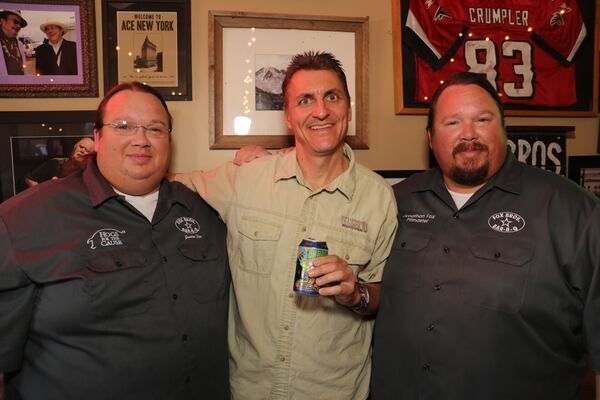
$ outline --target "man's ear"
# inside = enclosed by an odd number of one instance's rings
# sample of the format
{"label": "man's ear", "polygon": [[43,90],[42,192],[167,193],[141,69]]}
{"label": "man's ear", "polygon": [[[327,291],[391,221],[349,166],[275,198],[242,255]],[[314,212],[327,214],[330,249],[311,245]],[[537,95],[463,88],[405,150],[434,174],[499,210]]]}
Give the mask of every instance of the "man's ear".
{"label": "man's ear", "polygon": [[430,129],[427,129],[428,138],[429,144],[429,148],[432,149],[433,149],[432,146],[432,134]]}
{"label": "man's ear", "polygon": [[96,152],[98,151],[100,135],[100,131],[96,128],[94,130],[94,152]]}

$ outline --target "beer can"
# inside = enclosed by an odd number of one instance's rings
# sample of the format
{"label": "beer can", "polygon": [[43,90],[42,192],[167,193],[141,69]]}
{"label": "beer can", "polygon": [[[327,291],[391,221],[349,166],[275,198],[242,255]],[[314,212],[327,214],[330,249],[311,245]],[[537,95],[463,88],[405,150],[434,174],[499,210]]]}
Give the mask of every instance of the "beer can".
{"label": "beer can", "polygon": [[315,279],[310,278],[308,275],[308,271],[313,268],[312,261],[319,257],[328,255],[328,248],[325,241],[318,241],[310,239],[303,239],[299,245],[297,252],[297,256],[295,276],[293,290],[300,295],[313,296],[319,296],[318,288],[315,283]]}

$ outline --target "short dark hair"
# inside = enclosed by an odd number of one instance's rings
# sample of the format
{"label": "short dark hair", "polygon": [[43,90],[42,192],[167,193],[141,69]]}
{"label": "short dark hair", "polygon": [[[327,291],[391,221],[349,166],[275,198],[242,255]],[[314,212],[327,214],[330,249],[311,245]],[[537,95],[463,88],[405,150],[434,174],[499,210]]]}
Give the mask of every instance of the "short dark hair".
{"label": "short dark hair", "polygon": [[[467,72],[463,72],[455,75],[448,79],[437,89],[433,97],[429,110],[426,129],[432,134],[435,133],[433,129],[436,110],[438,100],[441,94],[449,87],[457,85],[477,85],[486,91],[492,98],[496,104],[499,110],[501,123],[501,126],[504,127],[504,109],[499,95],[496,90],[483,74],[479,74]],[[460,102],[460,99],[455,100]]]}
{"label": "short dark hair", "polygon": [[118,84],[114,86],[107,92],[97,108],[95,123],[95,128],[99,130],[104,126],[104,115],[107,104],[114,95],[122,91],[128,90],[136,92],[142,92],[150,94],[156,97],[161,103],[168,116],[168,127],[170,131],[172,128],[172,122],[173,120],[166,103],[161,94],[154,88],[148,85],[143,84],[137,81],[132,81]]}
{"label": "short dark hair", "polygon": [[335,58],[330,52],[308,51],[294,56],[286,71],[284,79],[282,83],[282,91],[285,108],[287,105],[287,98],[286,94],[289,83],[295,73],[301,70],[329,70],[334,72],[340,80],[343,86],[345,94],[347,97],[349,103],[351,99],[348,88],[346,76],[340,61]]}

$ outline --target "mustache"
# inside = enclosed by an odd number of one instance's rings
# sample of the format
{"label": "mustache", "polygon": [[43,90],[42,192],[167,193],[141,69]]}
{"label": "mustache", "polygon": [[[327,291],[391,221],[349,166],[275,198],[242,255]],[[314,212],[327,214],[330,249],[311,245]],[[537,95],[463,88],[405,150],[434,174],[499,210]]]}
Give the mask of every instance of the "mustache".
{"label": "mustache", "polygon": [[453,148],[453,150],[452,154],[455,155],[461,152],[468,151],[488,151],[488,146],[479,142],[462,142],[457,145],[457,146]]}

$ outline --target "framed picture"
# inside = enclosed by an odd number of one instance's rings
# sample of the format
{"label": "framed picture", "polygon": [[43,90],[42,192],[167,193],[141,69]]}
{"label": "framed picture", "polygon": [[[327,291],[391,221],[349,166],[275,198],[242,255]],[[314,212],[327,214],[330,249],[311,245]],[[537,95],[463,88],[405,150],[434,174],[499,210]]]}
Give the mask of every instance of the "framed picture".
{"label": "framed picture", "polygon": [[352,115],[346,140],[353,148],[368,148],[368,17],[358,18],[209,11],[209,53],[210,149],[230,149],[249,144],[256,144],[269,148],[293,145],[293,135],[288,130],[284,120],[281,86],[286,69],[293,55],[311,50],[331,52],[342,64],[347,78],[351,99]]}
{"label": "framed picture", "polygon": [[96,48],[94,0],[28,0],[24,1],[2,0],[0,4],[0,10],[10,10],[3,13],[4,21],[11,19],[20,23],[15,30],[10,31],[9,41],[14,40],[13,44],[7,45],[0,53],[0,97],[14,98],[19,97],[98,97],[98,87]]}
{"label": "framed picture", "polygon": [[586,156],[570,156],[569,158],[568,177],[579,185],[600,197],[600,155],[588,155]]}
{"label": "framed picture", "polygon": [[118,83],[134,81],[138,81],[156,88],[166,100],[191,100],[192,96],[190,18],[191,13],[190,0],[140,0],[126,1],[102,0],[104,41],[104,86],[106,91]]}
{"label": "framed picture", "polygon": [[0,112],[0,202],[5,200],[24,190],[28,187],[25,178],[43,164],[53,160],[69,157],[74,146],[82,137],[93,137],[95,111],[46,111],[42,112]]}
{"label": "framed picture", "polygon": [[377,170],[373,172],[375,172],[382,176],[388,183],[392,186],[399,182],[400,182],[407,178],[411,175],[415,173],[422,172],[422,170]]}
{"label": "framed picture", "polygon": [[508,147],[515,156],[517,160],[541,169],[545,169],[560,175],[566,176],[567,158],[566,138],[575,136],[575,126],[507,126],[506,130],[508,138]]}
{"label": "framed picture", "polygon": [[577,0],[549,2],[524,2],[522,7],[515,2],[513,7],[492,7],[465,1],[445,2],[443,9],[437,1],[407,0],[392,0],[393,49],[394,63],[395,109],[396,114],[425,114],[435,91],[443,81],[456,73],[467,71],[484,74],[497,89],[503,101],[507,115],[530,116],[584,116],[595,117],[598,109],[598,63],[599,29],[597,25],[600,0]]}

